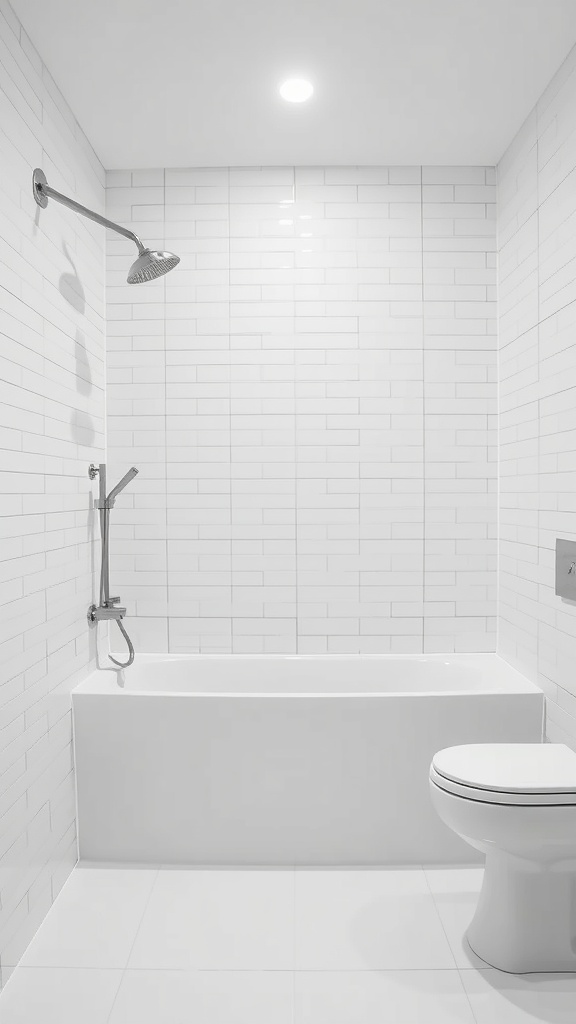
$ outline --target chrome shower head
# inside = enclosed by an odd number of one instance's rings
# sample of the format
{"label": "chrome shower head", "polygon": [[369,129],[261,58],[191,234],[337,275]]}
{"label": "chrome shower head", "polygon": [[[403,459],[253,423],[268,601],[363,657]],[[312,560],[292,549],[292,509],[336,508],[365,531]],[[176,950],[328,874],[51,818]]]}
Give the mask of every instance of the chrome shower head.
{"label": "chrome shower head", "polygon": [[175,267],[180,261],[179,257],[169,252],[155,251],[148,249],[144,249],[130,268],[127,279],[127,283],[134,284],[147,282],[155,279],[167,273]]}
{"label": "chrome shower head", "polygon": [[132,231],[104,217],[57,191],[48,185],[46,177],[41,169],[36,168],[33,173],[33,195],[38,206],[45,208],[48,204],[48,199],[52,198],[81,215],[107,228],[112,230],[133,241],[137,245],[139,256],[130,269],[127,280],[131,285],[150,281],[167,273],[180,262],[180,258],[172,253],[155,251],[146,248],[139,237]]}

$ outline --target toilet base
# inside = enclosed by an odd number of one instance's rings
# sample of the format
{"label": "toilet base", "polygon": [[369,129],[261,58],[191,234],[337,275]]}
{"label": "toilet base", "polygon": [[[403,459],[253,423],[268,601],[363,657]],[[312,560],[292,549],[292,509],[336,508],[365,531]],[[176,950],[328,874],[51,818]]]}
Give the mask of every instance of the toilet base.
{"label": "toilet base", "polygon": [[509,973],[557,972],[576,972],[576,865],[573,860],[548,863],[527,861],[500,850],[491,849],[487,854],[484,878],[477,908],[466,935],[472,950],[489,965]]}

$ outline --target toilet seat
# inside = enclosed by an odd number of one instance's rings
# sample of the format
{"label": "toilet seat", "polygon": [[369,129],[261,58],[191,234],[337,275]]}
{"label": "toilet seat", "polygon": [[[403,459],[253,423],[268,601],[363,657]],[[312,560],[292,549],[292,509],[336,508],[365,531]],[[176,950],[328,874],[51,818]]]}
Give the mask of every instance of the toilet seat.
{"label": "toilet seat", "polygon": [[475,744],[447,748],[434,755],[430,770],[430,779],[439,788],[466,799],[495,804],[540,806],[561,805],[576,805],[576,753],[563,744],[543,744]]}

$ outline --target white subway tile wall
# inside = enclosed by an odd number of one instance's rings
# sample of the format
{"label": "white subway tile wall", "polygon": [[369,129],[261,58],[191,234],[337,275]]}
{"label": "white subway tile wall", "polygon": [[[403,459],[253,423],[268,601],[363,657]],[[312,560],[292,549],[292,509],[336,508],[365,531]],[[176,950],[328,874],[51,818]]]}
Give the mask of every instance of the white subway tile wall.
{"label": "white subway tile wall", "polygon": [[108,436],[110,472],[121,473],[133,462],[142,471],[132,489],[118,498],[112,542],[113,582],[128,604],[130,629],[141,652],[344,653],[487,651],[495,649],[496,468],[495,169],[482,167],[286,168],[111,171],[107,177],[107,211],[155,245],[181,254],[181,264],[166,277],[134,290],[124,282],[132,245],[113,235],[108,242]]}
{"label": "white subway tile wall", "polygon": [[554,595],[554,552],[556,537],[576,539],[576,53],[573,49],[498,165],[498,193],[500,361],[500,554],[499,650],[503,656],[542,686],[547,695],[547,738],[576,746],[576,607]]}
{"label": "white subway tile wall", "polygon": [[86,618],[94,583],[94,525],[89,498],[88,463],[102,459],[104,431],[104,231],[53,203],[41,212],[34,202],[31,185],[33,167],[41,166],[55,186],[101,211],[104,205],[104,172],[67,106],[6,0],[0,0],[0,486],[2,497],[0,524],[0,968],[4,982],[32,937],[76,860],[75,810],[69,689],[88,672],[93,655]]}

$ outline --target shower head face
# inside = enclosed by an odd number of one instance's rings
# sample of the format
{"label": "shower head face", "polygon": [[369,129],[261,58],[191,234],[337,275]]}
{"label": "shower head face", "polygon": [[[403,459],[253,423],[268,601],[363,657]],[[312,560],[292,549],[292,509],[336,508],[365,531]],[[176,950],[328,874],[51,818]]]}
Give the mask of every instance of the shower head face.
{"label": "shower head face", "polygon": [[131,267],[127,279],[128,283],[133,284],[146,283],[166,274],[181,262],[179,257],[169,252],[155,251],[146,248],[138,257]]}

